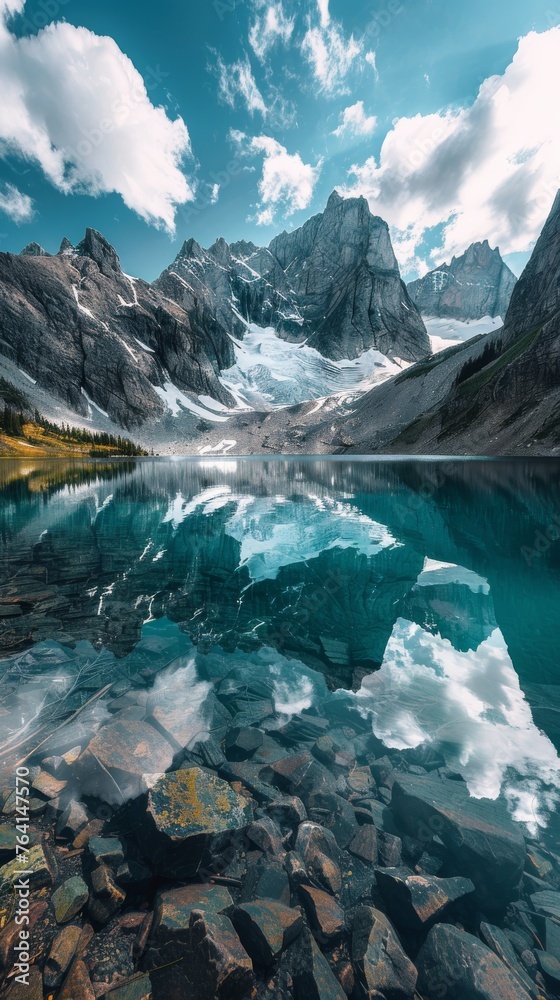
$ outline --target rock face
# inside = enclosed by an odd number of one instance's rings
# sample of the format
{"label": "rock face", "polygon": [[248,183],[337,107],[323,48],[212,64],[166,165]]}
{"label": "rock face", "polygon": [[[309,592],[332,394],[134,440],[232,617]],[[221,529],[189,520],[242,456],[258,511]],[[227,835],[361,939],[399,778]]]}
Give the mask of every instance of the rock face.
{"label": "rock face", "polygon": [[144,282],[124,275],[116,252],[100,234],[90,228],[76,249],[66,240],[56,256],[47,255],[37,244],[28,245],[20,256],[0,253],[0,353],[77,412],[87,417],[92,403],[122,427],[135,428],[147,419],[161,419],[167,411],[155,388],[170,382],[182,390],[209,395],[227,405],[233,401],[220,382],[200,333],[195,332],[183,310]]}
{"label": "rock face", "polygon": [[486,317],[505,317],[517,279],[501,258],[499,249],[492,250],[486,240],[481,243],[472,244],[462,256],[453,258],[450,265],[444,264],[408,285],[408,291],[424,316],[441,317],[463,320],[474,320]]}
{"label": "rock face", "polygon": [[332,360],[355,358],[372,347],[388,357],[414,361],[431,353],[425,326],[402,281],[386,223],[371,215],[366,199],[343,199],[333,192],[325,210],[293,233],[282,233],[265,249],[243,241],[229,245],[222,239],[205,251],[192,239],[186,242],[173,264],[156,280],[154,287],[181,305],[188,313],[193,327],[204,332],[206,348],[222,369],[234,365],[234,357],[229,333],[241,340],[248,323],[274,328],[285,340],[304,342]]}
{"label": "rock face", "polygon": [[421,995],[438,997],[442,1000],[472,1000],[476,997],[482,1000],[529,1000],[531,994],[525,990],[519,979],[506,967],[494,953],[474,937],[452,926],[439,924],[432,928],[417,958],[419,975],[418,988]]}

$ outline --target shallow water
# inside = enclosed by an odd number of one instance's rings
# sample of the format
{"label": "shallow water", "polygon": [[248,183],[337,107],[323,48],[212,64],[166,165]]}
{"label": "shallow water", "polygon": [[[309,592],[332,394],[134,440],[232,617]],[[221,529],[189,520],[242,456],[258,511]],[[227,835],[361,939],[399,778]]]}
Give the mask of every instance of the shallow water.
{"label": "shallow water", "polygon": [[[98,465],[3,461],[0,466],[0,516],[2,549],[0,603],[1,742],[37,731],[63,697],[79,706],[106,682],[143,683],[152,697],[166,691],[175,709],[188,714],[194,740],[204,731],[203,706],[211,688],[233,671],[239,683],[258,679],[271,683],[279,726],[297,712],[316,710],[342,725],[358,719],[389,747],[404,750],[429,741],[464,778],[473,797],[504,798],[528,835],[559,845],[560,671],[558,665],[558,626],[560,606],[560,465],[552,461],[382,461],[245,459],[226,461],[153,460]],[[103,699],[94,704],[98,719],[107,711]]]}

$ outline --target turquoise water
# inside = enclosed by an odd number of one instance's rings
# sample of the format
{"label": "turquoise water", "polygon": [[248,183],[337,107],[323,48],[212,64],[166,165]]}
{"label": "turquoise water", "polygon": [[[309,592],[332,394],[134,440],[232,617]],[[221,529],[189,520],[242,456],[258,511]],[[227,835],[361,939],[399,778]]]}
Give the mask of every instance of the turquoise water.
{"label": "turquoise water", "polygon": [[63,710],[81,705],[106,683],[169,688],[175,706],[189,713],[195,738],[201,709],[210,689],[230,674],[249,683],[260,678],[273,686],[276,715],[284,721],[297,712],[319,710],[337,722],[358,719],[389,747],[403,751],[429,741],[464,778],[473,797],[504,798],[528,835],[559,843],[560,671],[557,658],[560,593],[560,493],[556,462],[277,460],[244,459],[237,461],[152,460],[96,465],[4,461],[0,468],[1,577],[0,582],[0,726],[2,742],[28,736]]}

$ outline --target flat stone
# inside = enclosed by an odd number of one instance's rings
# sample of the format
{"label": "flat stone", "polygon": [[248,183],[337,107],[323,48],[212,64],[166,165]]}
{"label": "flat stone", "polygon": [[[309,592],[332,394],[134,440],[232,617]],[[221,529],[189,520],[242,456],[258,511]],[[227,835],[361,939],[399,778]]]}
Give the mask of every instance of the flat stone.
{"label": "flat stone", "polygon": [[117,868],[124,862],[124,853],[121,841],[117,838],[107,838],[92,836],[88,842],[87,848],[89,853],[97,865],[102,864],[112,868]]}
{"label": "flat stone", "polygon": [[187,940],[191,913],[195,910],[203,910],[207,913],[220,914],[232,906],[233,902],[230,892],[224,887],[195,884],[158,893],[154,908],[154,920],[151,932],[151,940],[163,944],[173,940]]}
{"label": "flat stone", "polygon": [[303,928],[303,919],[300,911],[272,901],[259,901],[244,904],[235,908],[230,914],[230,918],[246,951],[257,965],[268,966],[277,961],[281,954],[295,939]]}
{"label": "flat stone", "polygon": [[49,991],[56,991],[60,986],[75,954],[81,934],[81,928],[75,925],[64,928],[56,935],[52,943],[43,971],[44,987]]}
{"label": "flat stone", "polygon": [[90,1000],[96,1000],[88,970],[83,960],[79,958],[75,959],[63,984],[61,992],[58,995],[57,1000]]}
{"label": "flat stone", "polygon": [[526,845],[520,829],[513,822],[504,802],[471,798],[465,782],[442,778],[432,774],[424,776],[399,774],[393,786],[391,806],[397,820],[409,835],[428,844],[437,834],[446,846],[458,872],[472,879],[476,889],[478,902],[488,910],[499,909],[518,898],[519,886],[526,859]]}
{"label": "flat stone", "polygon": [[366,864],[376,865],[378,858],[378,843],[377,832],[375,826],[369,824],[359,827],[348,848],[351,853]]}
{"label": "flat stone", "polygon": [[68,783],[64,780],[59,780],[51,774],[46,771],[41,771],[39,775],[33,780],[32,788],[47,799],[55,799],[66,787]]}
{"label": "flat stone", "polygon": [[552,917],[560,922],[560,892],[548,891],[533,893],[530,898],[533,908],[539,913],[547,917]]}
{"label": "flat stone", "polygon": [[245,828],[252,821],[252,810],[246,799],[234,791],[228,783],[214,775],[197,767],[156,776],[149,790],[147,812],[157,832],[169,839],[172,844],[182,843],[192,837],[215,834]]}
{"label": "flat stone", "polygon": [[334,941],[343,935],[346,925],[345,914],[334,898],[329,894],[310,886],[302,885],[299,889],[299,897],[306,912],[311,925],[314,931],[318,932],[324,942]]}
{"label": "flat stone", "polygon": [[175,752],[170,743],[152,726],[145,722],[130,720],[116,720],[103,725],[80,757],[76,767],[82,790],[86,790],[108,802],[119,804],[140,794],[145,788],[142,777],[145,773],[164,772],[170,765]]}
{"label": "flat stone", "polygon": [[88,887],[84,880],[78,876],[74,876],[65,881],[53,894],[52,899],[57,923],[62,924],[68,923],[80,912],[87,902],[89,898],[89,892]]}
{"label": "flat stone", "polygon": [[378,910],[368,906],[361,906],[354,910],[351,948],[353,965],[364,997],[368,1000],[378,997],[389,997],[393,1000],[413,1000],[417,981],[417,970],[404,951],[395,931],[385,915]]}
{"label": "flat stone", "polygon": [[518,1000],[529,1000],[531,994],[524,989],[519,980],[490,949],[475,937],[448,924],[436,924],[431,930],[416,959],[419,974],[418,990],[421,995],[427,997],[436,996],[441,1000]]}
{"label": "flat stone", "polygon": [[470,880],[462,878],[451,878],[441,879],[436,877],[423,875],[413,875],[408,869],[396,868],[378,868],[376,872],[377,883],[385,901],[389,915],[397,926],[413,930],[427,928],[440,919],[452,903],[474,892],[474,885]]}
{"label": "flat stone", "polygon": [[225,740],[226,755],[229,760],[240,761],[248,759],[263,745],[264,739],[263,733],[257,729],[252,727],[242,728],[236,727],[229,730]]}
{"label": "flat stone", "polygon": [[499,958],[521,982],[522,986],[537,1000],[539,994],[535,989],[534,984],[517,958],[512,942],[503,930],[486,922],[482,922],[480,926],[480,934],[483,941]]}

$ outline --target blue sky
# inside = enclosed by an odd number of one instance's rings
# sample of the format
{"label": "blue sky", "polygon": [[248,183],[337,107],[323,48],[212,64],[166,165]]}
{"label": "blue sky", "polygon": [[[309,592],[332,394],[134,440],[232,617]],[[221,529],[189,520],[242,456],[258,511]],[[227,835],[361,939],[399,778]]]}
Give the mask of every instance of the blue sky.
{"label": "blue sky", "polygon": [[467,6],[443,0],[353,0],[198,0],[152,3],[107,0],[0,0],[0,91],[5,95],[0,113],[0,250],[16,252],[33,239],[55,252],[64,234],[77,243],[88,225],[100,230],[118,249],[126,272],[153,280],[191,235],[206,246],[222,235],[229,241],[246,238],[265,245],[281,229],[295,227],[323,208],[332,188],[368,197],[372,210],[389,220],[403,273],[409,278],[462,251],[472,240],[490,238],[518,271],[543,224],[559,183],[560,141],[555,103],[560,83],[560,4],[545,0],[472,0]]}

